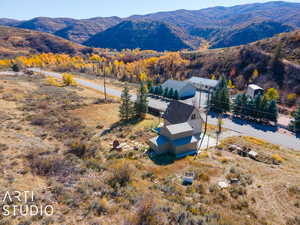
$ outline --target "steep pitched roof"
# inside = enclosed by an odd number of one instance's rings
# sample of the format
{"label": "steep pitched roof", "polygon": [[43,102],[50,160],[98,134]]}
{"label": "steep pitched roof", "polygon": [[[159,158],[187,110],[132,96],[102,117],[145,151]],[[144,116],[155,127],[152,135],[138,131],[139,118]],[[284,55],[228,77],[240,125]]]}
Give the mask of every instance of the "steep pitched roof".
{"label": "steep pitched roof", "polygon": [[178,101],[172,101],[168,106],[167,110],[166,111],[163,116],[163,118],[170,122],[171,124],[175,124],[187,122],[188,120],[195,108],[194,106],[186,104],[182,102]]}
{"label": "steep pitched roof", "polygon": [[169,88],[169,89],[173,88],[173,89],[178,91],[178,92],[184,87],[188,84],[188,83],[184,81],[181,81],[173,80],[170,79],[168,80],[162,84],[162,87],[165,88]]}

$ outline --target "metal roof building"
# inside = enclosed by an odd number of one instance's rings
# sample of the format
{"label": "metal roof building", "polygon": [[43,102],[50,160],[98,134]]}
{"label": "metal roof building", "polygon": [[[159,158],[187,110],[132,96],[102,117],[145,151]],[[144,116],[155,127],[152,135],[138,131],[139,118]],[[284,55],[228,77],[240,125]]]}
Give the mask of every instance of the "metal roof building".
{"label": "metal roof building", "polygon": [[172,80],[170,79],[168,80],[162,84],[162,88],[164,89],[168,88],[170,91],[170,89],[177,90],[178,93],[180,98],[183,99],[183,98],[187,98],[195,96],[196,90],[196,88],[190,83],[186,81],[182,81]]}
{"label": "metal roof building", "polygon": [[216,86],[217,86],[219,82],[218,80],[214,80],[200,77],[192,77],[187,81],[190,83],[196,88],[200,90],[208,90],[216,88]]}

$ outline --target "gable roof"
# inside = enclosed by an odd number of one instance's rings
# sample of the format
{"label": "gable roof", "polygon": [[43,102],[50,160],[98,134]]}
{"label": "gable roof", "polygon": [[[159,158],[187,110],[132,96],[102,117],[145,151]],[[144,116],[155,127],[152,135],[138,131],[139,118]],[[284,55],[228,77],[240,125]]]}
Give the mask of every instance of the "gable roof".
{"label": "gable roof", "polygon": [[179,91],[184,87],[189,84],[189,83],[185,81],[180,81],[174,80],[168,79],[170,80],[165,81],[162,85],[163,88],[167,88],[169,89],[173,88],[175,90]]}
{"label": "gable roof", "polygon": [[219,82],[218,80],[214,80],[200,77],[191,77],[188,81],[192,83],[200,84],[201,85],[205,85],[211,87],[215,87],[217,86]]}
{"label": "gable roof", "polygon": [[187,122],[187,121],[191,115],[195,108],[194,106],[178,101],[172,101],[168,106],[168,107],[163,116],[163,118],[170,122],[171,124],[175,124]]}
{"label": "gable roof", "polygon": [[193,132],[193,128],[186,122],[184,123],[174,124],[166,126],[166,128],[169,132],[172,136],[173,135],[189,132]]}

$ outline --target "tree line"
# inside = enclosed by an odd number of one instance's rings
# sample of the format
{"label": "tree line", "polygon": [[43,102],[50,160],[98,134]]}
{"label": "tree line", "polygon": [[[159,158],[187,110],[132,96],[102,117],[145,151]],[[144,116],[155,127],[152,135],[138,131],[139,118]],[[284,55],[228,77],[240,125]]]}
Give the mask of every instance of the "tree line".
{"label": "tree line", "polygon": [[166,98],[177,100],[179,100],[179,95],[178,91],[173,89],[174,88],[164,88],[160,85],[161,86],[152,87],[150,88],[149,93],[156,95],[165,97]]}
{"label": "tree line", "polygon": [[126,85],[123,90],[121,96],[121,103],[119,108],[119,112],[120,118],[122,121],[127,122],[129,121],[143,119],[148,111],[148,107],[147,94],[148,92],[144,82],[140,81],[140,86],[138,92],[136,101],[134,102],[131,95],[130,95],[128,86]]}
{"label": "tree line", "polygon": [[276,100],[269,97],[268,96],[272,95],[268,92],[264,95],[257,95],[253,98],[245,94],[238,94],[232,103],[231,101],[228,87],[228,83],[223,75],[215,90],[211,93],[210,106],[210,110],[215,112],[221,114],[232,111],[233,115],[247,119],[254,120],[261,122],[263,121],[267,122],[271,121],[272,122],[277,123],[278,113],[277,104]]}

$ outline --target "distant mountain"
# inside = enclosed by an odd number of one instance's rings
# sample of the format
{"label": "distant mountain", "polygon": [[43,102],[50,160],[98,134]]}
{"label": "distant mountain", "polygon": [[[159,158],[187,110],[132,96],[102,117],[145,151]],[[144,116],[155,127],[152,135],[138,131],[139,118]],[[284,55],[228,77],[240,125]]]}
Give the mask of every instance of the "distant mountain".
{"label": "distant mountain", "polygon": [[46,33],[41,32],[9,27],[0,26],[0,57],[12,57],[20,55],[26,55],[40,53],[46,53],[50,52],[55,53],[64,53],[73,55],[83,53],[91,52],[92,49],[83,46],[69,41],[59,37]]}
{"label": "distant mountain", "polygon": [[80,20],[69,18],[56,18],[42,17],[38,17],[33,19],[25,21],[21,21],[9,19],[4,18],[0,19],[0,25],[7,26],[11,26],[20,28],[33,30],[50,33],[64,38],[76,42],[81,43],[89,39],[93,35],[106,29],[119,23],[122,19],[118,17],[99,17],[88,19],[84,19]]}
{"label": "distant mountain", "polygon": [[97,34],[84,43],[85,45],[102,48],[110,48],[119,50],[127,48],[132,49],[139,48],[144,50],[146,49],[150,49],[158,51],[162,51],[166,50],[170,51],[174,51],[187,48],[190,48],[184,41],[180,39],[178,35],[174,32],[170,26],[164,23],[158,22],[150,22],[140,21],[136,22],[130,21],[125,21],[117,25]]}
{"label": "distant mountain", "polygon": [[275,34],[292,31],[293,27],[279,23],[271,21],[266,21],[259,23],[255,23],[239,28],[228,29],[227,31],[222,31],[215,34],[211,41],[212,45],[212,48],[221,48],[241,45],[257,41],[266,38],[274,36]]}
{"label": "distant mountain", "polygon": [[[8,19],[0,19],[0,25],[12,26],[46,32],[80,43],[91,43],[86,40],[95,40],[94,35],[101,36],[98,32],[105,32],[103,35],[107,38],[113,40],[118,40],[118,38],[108,36],[107,29],[111,28],[125,21],[145,22],[145,25],[153,21],[163,23],[173,31],[180,40],[193,49],[199,48],[203,42],[212,48],[234,46],[247,43],[269,37],[273,35],[295,29],[300,28],[300,3],[273,1],[274,2],[247,4],[230,7],[218,7],[196,10],[181,10],[166,12],[161,12],[144,15],[135,15],[127,18],[111,17],[99,17],[81,20],[66,18],[54,18],[40,17],[25,21],[20,21]],[[134,38],[136,45],[140,45],[142,40],[138,40],[139,36]],[[122,44],[122,47],[131,48],[132,45],[126,46]],[[117,43],[111,46],[119,46]],[[172,48],[177,50],[177,47]],[[168,49],[159,48],[163,50]]]}
{"label": "distant mountain", "polygon": [[110,27],[114,26],[122,21],[122,19],[118,17],[105,17],[107,18],[97,17],[99,18],[95,18],[83,20],[79,20],[64,28],[55,32],[54,34],[56,35],[75,42],[82,43],[87,40],[91,37],[99,32],[103,31]]}
{"label": "distant mountain", "polygon": [[16,26],[19,22],[20,21],[12,19],[4,18],[0,18],[0,26]]}
{"label": "distant mountain", "polygon": [[75,19],[65,18],[53,18],[43,17],[39,17],[27,21],[21,22],[16,25],[16,27],[25,29],[29,29],[44,32],[53,33],[57,31],[75,23],[76,21]]}
{"label": "distant mountain", "polygon": [[145,15],[137,15],[129,17],[128,19],[135,20],[156,20],[165,22],[186,28],[188,30],[196,27],[205,28],[210,28],[214,27],[217,28],[237,26],[248,23],[267,21],[272,20],[280,23],[284,23],[299,27],[299,22],[300,3],[273,1],[274,2],[248,4],[229,7],[216,7],[198,10],[180,10],[168,12],[161,12]]}

